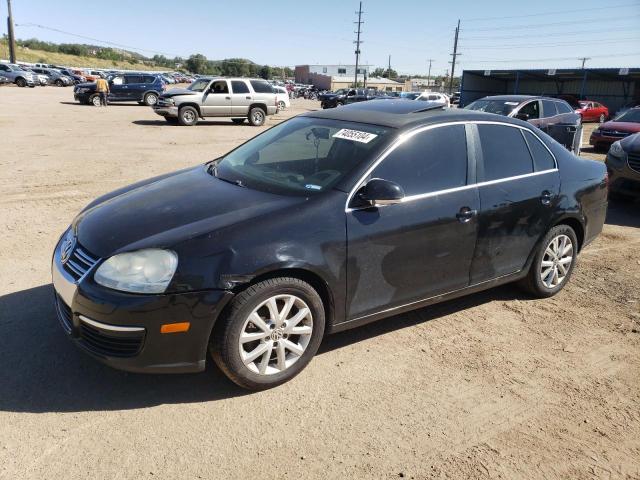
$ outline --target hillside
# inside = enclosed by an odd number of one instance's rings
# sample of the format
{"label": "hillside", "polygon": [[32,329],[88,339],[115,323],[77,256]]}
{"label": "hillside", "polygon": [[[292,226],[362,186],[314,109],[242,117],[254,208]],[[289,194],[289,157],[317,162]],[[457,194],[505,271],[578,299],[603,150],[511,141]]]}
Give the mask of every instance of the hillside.
{"label": "hillside", "polygon": [[[78,56],[55,52],[50,52],[39,50],[34,50],[18,46],[16,48],[16,54],[18,62],[35,63],[45,63],[49,64],[70,66],[83,67],[126,69],[135,70],[167,70],[167,68],[158,67],[149,65],[136,61],[121,61],[101,59],[89,56]],[[0,58],[5,59],[9,59],[8,46],[5,40],[0,40]]]}

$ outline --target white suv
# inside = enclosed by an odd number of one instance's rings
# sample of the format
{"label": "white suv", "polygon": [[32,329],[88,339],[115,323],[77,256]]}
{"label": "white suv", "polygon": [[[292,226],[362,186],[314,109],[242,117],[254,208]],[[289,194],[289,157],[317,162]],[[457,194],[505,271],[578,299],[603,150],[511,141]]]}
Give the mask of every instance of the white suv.
{"label": "white suv", "polygon": [[278,103],[276,94],[270,84],[264,80],[260,79],[209,77],[202,77],[197,79],[186,89],[176,88],[163,93],[153,107],[154,112],[163,117],[170,123],[177,123],[187,126],[195,125],[200,118],[215,117],[226,117],[239,124],[247,119],[252,126],[260,126],[264,124],[267,116],[278,112]]}
{"label": "white suv", "polygon": [[420,96],[416,98],[416,100],[423,101],[428,101],[438,103],[443,105],[448,108],[450,105],[450,99],[446,94],[434,92],[423,92]]}

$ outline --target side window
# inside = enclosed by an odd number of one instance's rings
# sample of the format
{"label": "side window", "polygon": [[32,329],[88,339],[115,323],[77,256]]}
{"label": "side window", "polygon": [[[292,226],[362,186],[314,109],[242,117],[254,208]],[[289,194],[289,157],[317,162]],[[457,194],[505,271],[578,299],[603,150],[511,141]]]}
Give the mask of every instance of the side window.
{"label": "side window", "polygon": [[547,100],[542,100],[543,116],[545,118],[556,116],[558,112],[556,108],[556,102],[551,101]]}
{"label": "side window", "polygon": [[3,71],[9,71],[8,67],[4,65],[0,64],[0,70]]}
{"label": "side window", "polygon": [[530,119],[536,119],[540,118],[539,111],[539,101],[533,101],[528,103],[521,108],[518,113],[521,114],[527,114]]}
{"label": "side window", "polygon": [[250,93],[250,91],[247,85],[244,81],[233,81],[231,82],[232,88],[232,92],[236,94],[239,94]]}
{"label": "side window", "polygon": [[539,139],[528,130],[523,130],[524,135],[534,161],[535,171],[541,171],[550,170],[555,168],[555,162],[552,156]]}
{"label": "side window", "polygon": [[346,74],[346,68],[338,68],[338,74]]}
{"label": "side window", "polygon": [[229,94],[227,82],[226,80],[219,80],[221,81],[216,81],[212,83],[211,88],[211,93],[216,94]]}
{"label": "side window", "polygon": [[416,135],[398,147],[383,160],[371,174],[371,178],[381,178],[395,182],[403,188],[407,196],[433,192],[467,185],[467,154],[465,130],[463,124],[434,128]]}
{"label": "side window", "polygon": [[273,90],[270,84],[265,81],[252,80],[250,82],[253,89],[256,93],[273,93]]}
{"label": "side window", "polygon": [[154,83],[156,77],[149,75],[145,75],[144,78],[144,83],[149,84]]}
{"label": "side window", "polygon": [[489,124],[481,124],[477,126],[480,138],[483,160],[483,175],[479,175],[483,182],[527,174],[533,172],[532,159],[520,129],[506,126]]}
{"label": "side window", "polygon": [[115,85],[122,85],[124,82],[124,78],[121,76],[117,76],[112,78],[112,83]]}
{"label": "side window", "polygon": [[138,84],[143,83],[143,77],[140,75],[129,75],[125,76],[125,83],[128,84]]}
{"label": "side window", "polygon": [[558,113],[564,114],[565,113],[573,113],[573,111],[569,105],[567,103],[563,102],[555,102],[557,107]]}

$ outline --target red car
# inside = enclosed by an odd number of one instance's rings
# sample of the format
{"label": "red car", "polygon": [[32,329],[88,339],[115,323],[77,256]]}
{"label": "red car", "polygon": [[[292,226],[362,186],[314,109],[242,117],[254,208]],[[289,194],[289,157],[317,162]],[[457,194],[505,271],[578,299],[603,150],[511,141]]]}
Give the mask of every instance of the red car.
{"label": "red car", "polygon": [[604,123],[609,116],[609,112],[607,107],[597,102],[593,101],[586,100],[584,101],[579,101],[580,108],[575,110],[575,113],[579,114],[582,118],[582,122],[595,121],[600,123]]}
{"label": "red car", "polygon": [[600,125],[591,135],[589,143],[597,150],[605,148],[609,148],[611,144],[634,133],[640,132],[640,106],[626,111],[612,120]]}

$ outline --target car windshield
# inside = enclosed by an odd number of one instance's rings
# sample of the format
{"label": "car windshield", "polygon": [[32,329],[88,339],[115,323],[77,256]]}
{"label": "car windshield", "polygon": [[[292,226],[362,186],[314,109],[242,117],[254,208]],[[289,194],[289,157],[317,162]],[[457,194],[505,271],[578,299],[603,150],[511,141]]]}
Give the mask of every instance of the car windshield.
{"label": "car windshield", "polygon": [[520,103],[513,101],[495,100],[480,99],[482,100],[476,100],[464,108],[466,109],[473,110],[503,115],[509,115]]}
{"label": "car windshield", "polygon": [[209,79],[199,79],[190,84],[192,85],[190,85],[187,89],[193,91],[199,92],[203,92],[206,88],[210,81]]}
{"label": "car windshield", "polygon": [[390,137],[391,129],[374,125],[308,117],[299,117],[280,124],[237,148],[221,159],[211,164],[210,173],[222,180],[242,186],[278,194],[305,195],[321,192],[333,187],[359,164],[368,160]]}
{"label": "car windshield", "polygon": [[640,109],[631,109],[633,110],[628,110],[617,117],[612,121],[623,122],[636,123],[640,123]]}

